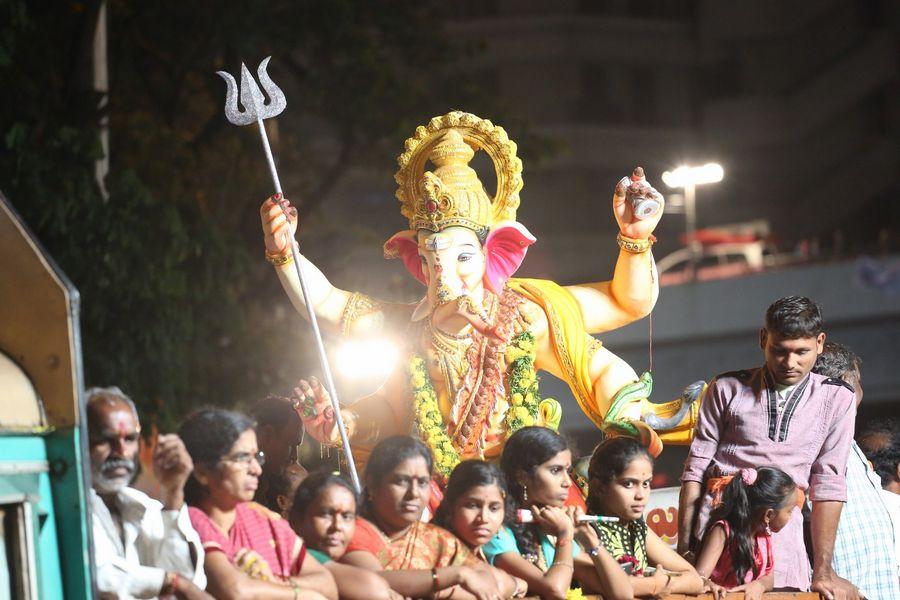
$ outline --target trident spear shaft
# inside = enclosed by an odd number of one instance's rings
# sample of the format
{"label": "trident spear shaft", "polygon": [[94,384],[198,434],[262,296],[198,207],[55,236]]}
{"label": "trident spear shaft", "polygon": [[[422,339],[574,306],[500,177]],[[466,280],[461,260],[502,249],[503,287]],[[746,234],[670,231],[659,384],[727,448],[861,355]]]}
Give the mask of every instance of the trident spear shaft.
{"label": "trident spear shaft", "polygon": [[[240,112],[237,106],[238,96],[236,81],[229,73],[222,71],[216,72],[226,81],[227,89],[225,113],[228,120],[233,124],[241,126],[256,122],[276,192],[284,196],[263,121],[276,116],[282,112],[286,106],[286,99],[282,91],[269,77],[266,68],[271,57],[267,57],[260,63],[257,73],[259,80],[271,100],[267,106],[262,92],[245,65],[242,62],[241,73],[240,102],[245,111]],[[291,238],[291,250],[309,320],[312,327],[320,361],[334,414],[354,487],[361,494],[361,487],[345,426],[342,417],[333,378],[302,266],[298,242]],[[290,217],[285,210],[285,218]]]}

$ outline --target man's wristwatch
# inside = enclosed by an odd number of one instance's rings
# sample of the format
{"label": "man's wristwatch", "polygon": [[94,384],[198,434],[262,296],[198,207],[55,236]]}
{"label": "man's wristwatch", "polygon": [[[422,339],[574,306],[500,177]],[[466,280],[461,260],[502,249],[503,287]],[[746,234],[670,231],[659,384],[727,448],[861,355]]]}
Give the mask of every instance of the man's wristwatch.
{"label": "man's wristwatch", "polygon": [[600,554],[601,548],[599,545],[594,547],[587,550],[588,555],[593,558],[598,556]]}

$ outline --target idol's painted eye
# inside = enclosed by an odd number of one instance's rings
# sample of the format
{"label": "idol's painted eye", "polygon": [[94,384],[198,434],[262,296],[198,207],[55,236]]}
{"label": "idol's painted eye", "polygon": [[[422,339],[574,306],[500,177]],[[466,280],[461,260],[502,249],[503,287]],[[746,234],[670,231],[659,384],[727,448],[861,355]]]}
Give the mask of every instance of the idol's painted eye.
{"label": "idol's painted eye", "polygon": [[472,259],[473,255],[472,253],[461,253],[458,257],[458,261],[461,262],[466,262]]}

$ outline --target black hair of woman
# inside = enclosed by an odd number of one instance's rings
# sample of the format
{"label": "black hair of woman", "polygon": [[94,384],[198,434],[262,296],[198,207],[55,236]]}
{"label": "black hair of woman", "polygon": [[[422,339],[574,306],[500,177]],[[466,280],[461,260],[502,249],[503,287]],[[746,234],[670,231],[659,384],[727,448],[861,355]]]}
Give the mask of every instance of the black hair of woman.
{"label": "black hair of woman", "polygon": [[499,467],[495,464],[480,460],[467,460],[458,464],[451,474],[441,504],[435,512],[432,522],[452,532],[453,513],[460,498],[474,487],[494,485],[498,486],[505,501],[505,508],[508,512],[510,507],[509,495],[507,491],[506,479]]}
{"label": "black hair of woman", "polygon": [[420,457],[424,459],[429,473],[433,472],[433,458],[429,449],[422,441],[415,437],[399,435],[386,438],[377,444],[373,450],[366,465],[365,478],[365,487],[363,491],[363,500],[361,513],[368,518],[372,517],[371,494],[373,488],[381,484],[385,477],[401,463],[406,460],[413,458]]}
{"label": "black hair of woman", "polygon": [[359,498],[353,486],[338,474],[328,470],[320,470],[310,474],[301,482],[296,491],[290,513],[291,523],[303,516],[308,507],[328,489],[333,486],[343,487],[350,492],[358,505]]}
{"label": "black hair of woman", "polygon": [[599,490],[614,481],[625,472],[634,459],[645,458],[653,465],[653,458],[647,447],[638,440],[630,437],[612,437],[605,440],[594,449],[590,461],[588,470],[589,490],[587,501],[587,513],[592,514],[605,514],[602,505],[602,495]]}
{"label": "black hair of woman", "polygon": [[[761,467],[757,469],[745,469],[735,475],[724,489],[721,502],[711,513],[709,519],[710,524],[723,520],[730,524],[725,548],[730,549],[733,568],[738,581],[743,581],[746,573],[754,569],[754,530],[769,509],[777,511],[794,502],[796,497],[796,484],[788,474],[774,467]],[[754,578],[760,575],[754,571]]]}
{"label": "black hair of woman", "polygon": [[[188,416],[179,428],[178,433],[195,465],[203,465],[211,469],[216,468],[222,459],[226,457],[240,436],[245,432],[254,428],[256,423],[249,417],[238,412],[215,408],[201,408]],[[197,506],[206,493],[205,488],[192,474],[185,485],[184,494],[186,504]]]}
{"label": "black hair of woman", "polygon": [[523,524],[518,522],[516,517],[518,509],[529,507],[526,487],[520,481],[521,475],[532,475],[540,465],[550,460],[559,453],[569,449],[566,440],[554,430],[538,426],[530,426],[519,429],[507,439],[500,461],[500,466],[506,478],[508,491],[506,513],[504,523],[511,531],[523,556],[538,556],[540,550],[539,529],[536,524]]}

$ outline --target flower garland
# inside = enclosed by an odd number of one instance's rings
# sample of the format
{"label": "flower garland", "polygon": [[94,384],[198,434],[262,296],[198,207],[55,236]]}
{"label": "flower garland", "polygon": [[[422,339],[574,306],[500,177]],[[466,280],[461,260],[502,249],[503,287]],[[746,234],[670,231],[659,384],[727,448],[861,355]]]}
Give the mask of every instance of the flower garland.
{"label": "flower garland", "polygon": [[[415,421],[419,436],[431,448],[436,470],[440,478],[445,482],[454,468],[460,461],[460,457],[449,436],[440,411],[437,394],[429,375],[425,360],[414,352],[407,365],[410,387],[413,396]],[[507,398],[509,405],[505,419],[510,434],[522,427],[538,423],[540,398],[534,365],[536,352],[534,335],[526,329],[510,341],[505,353],[507,368]]]}
{"label": "flower garland", "polygon": [[505,355],[507,366],[507,397],[510,405],[506,415],[506,421],[510,434],[525,426],[531,426],[538,422],[540,398],[538,387],[538,378],[536,374],[534,365],[536,353],[534,335],[526,329],[513,338],[507,348]]}
{"label": "flower garland", "polygon": [[408,374],[410,378],[410,385],[414,401],[414,412],[416,425],[420,437],[431,449],[436,470],[441,479],[445,482],[454,468],[460,461],[459,455],[448,436],[439,407],[437,395],[428,373],[425,360],[414,352],[408,364]]}

